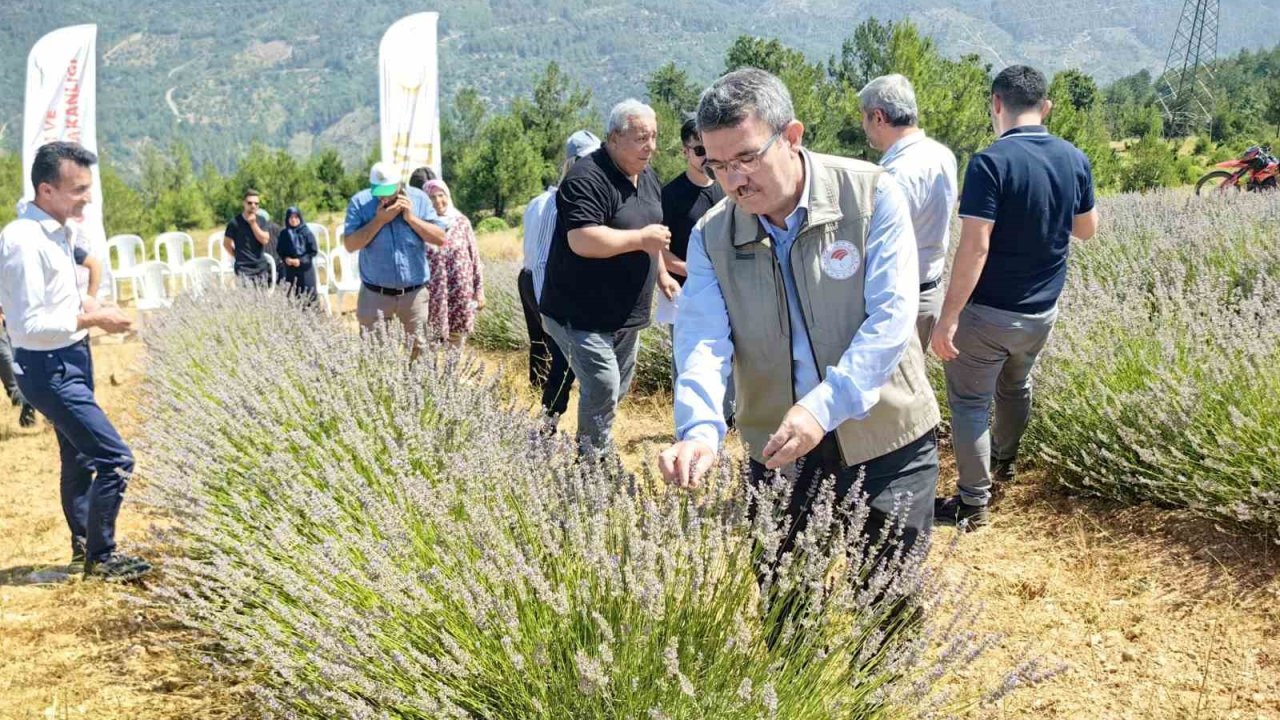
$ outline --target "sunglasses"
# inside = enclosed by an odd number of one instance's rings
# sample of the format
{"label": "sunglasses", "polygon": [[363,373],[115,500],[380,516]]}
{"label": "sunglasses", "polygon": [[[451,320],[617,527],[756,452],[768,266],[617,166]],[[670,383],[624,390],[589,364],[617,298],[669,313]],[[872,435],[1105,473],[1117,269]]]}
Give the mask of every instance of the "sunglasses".
{"label": "sunglasses", "polygon": [[693,146],[685,146],[686,150],[691,150],[695,156],[700,157],[706,157],[706,152],[705,147],[701,145],[697,145]]}

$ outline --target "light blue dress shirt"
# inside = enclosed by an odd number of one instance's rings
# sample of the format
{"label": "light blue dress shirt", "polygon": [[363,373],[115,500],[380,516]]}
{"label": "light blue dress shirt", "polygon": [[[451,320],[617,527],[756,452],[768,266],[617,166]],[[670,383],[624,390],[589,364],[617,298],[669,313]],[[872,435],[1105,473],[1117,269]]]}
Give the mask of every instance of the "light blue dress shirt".
{"label": "light blue dress shirt", "polygon": [[[403,218],[398,217],[382,227],[370,243],[359,251],[359,268],[362,281],[381,287],[397,289],[426,284],[431,276],[424,241]],[[374,219],[381,200],[373,196],[368,188],[354,195],[349,203],[344,226],[344,235],[350,236]],[[417,188],[406,186],[405,190],[412,205],[412,212],[421,219],[442,225],[427,195]]]}
{"label": "light blue dress shirt", "polygon": [[[820,380],[790,265],[790,249],[807,219],[811,177],[806,167],[805,187],[799,205],[787,216],[785,228],[779,228],[760,217],[761,224],[772,239],[783,274],[791,323],[792,378],[796,397],[828,433],[847,420],[864,418],[879,400],[881,387],[888,381],[914,336],[919,297],[919,278],[916,243],[907,204],[898,185],[886,174],[878,181],[865,251],[864,299],[867,317],[837,364],[826,368],[826,378]],[[727,430],[721,409],[733,353],[729,320],[725,302],[705,248],[700,228],[691,233],[687,260],[688,278],[683,288],[675,328],[675,355],[679,374],[675,390],[675,421],[677,437],[682,440],[700,440],[718,449]]]}
{"label": "light blue dress shirt", "polygon": [[523,267],[531,271],[533,280],[533,287],[536,300],[540,301],[551,244],[558,219],[558,210],[555,202],[557,187],[552,186],[528,203],[523,218]]}

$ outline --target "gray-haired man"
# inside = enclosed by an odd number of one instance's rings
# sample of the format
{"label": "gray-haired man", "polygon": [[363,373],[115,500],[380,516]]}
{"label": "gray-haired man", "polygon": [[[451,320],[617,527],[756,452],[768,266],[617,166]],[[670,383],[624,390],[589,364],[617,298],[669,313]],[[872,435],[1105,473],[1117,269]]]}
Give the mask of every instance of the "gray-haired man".
{"label": "gray-haired man", "polygon": [[844,498],[862,478],[860,491],[869,495],[870,515],[863,530],[873,539],[892,526],[896,508],[903,512],[901,542],[908,547],[928,535],[939,468],[934,430],[940,414],[924,370],[924,357],[914,334],[918,295],[916,246],[908,210],[898,185],[873,164],[811,152],[803,148],[804,125],[795,118],[789,92],[779,79],[761,70],[741,69],[718,79],[701,97],[697,118],[706,153],[705,169],[722,185],[728,197],[700,219],[689,240],[687,274],[674,337],[680,373],[674,394],[678,442],[660,453],[659,466],[665,479],[682,486],[694,485],[713,463],[726,430],[720,408],[731,361],[737,385],[737,426],[750,451],[753,481],[763,483],[767,470],[798,467],[788,512],[799,530],[810,513],[809,499],[825,477],[835,475],[835,491]]}
{"label": "gray-haired man", "polygon": [[656,149],[657,123],[653,109],[635,100],[626,100],[614,107],[609,116],[605,145],[574,164],[561,183],[556,199],[558,217],[539,305],[545,330],[562,350],[580,384],[577,437],[584,449],[607,450],[612,446],[611,428],[619,401],[626,395],[633,377],[640,330],[649,324],[659,255],[670,243],[670,231],[662,224],[661,183],[648,161]]}
{"label": "gray-haired man", "polygon": [[917,322],[917,332],[922,348],[927,348],[941,311],[943,296],[941,284],[949,241],[952,212],[957,203],[957,160],[950,149],[929,137],[918,127],[919,113],[913,87],[908,79],[898,73],[875,78],[859,92],[863,128],[871,146],[882,153],[880,164],[899,184],[907,202],[917,243],[920,286],[920,304]]}

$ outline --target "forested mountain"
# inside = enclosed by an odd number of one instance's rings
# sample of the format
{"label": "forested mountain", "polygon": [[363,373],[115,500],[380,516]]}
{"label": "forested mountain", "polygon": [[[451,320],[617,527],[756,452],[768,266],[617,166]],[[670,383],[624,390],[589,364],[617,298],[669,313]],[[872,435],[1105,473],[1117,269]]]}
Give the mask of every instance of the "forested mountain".
{"label": "forested mountain", "polygon": [[[776,38],[819,61],[836,54],[857,23],[870,16],[892,19],[908,16],[950,56],[975,53],[992,66],[1027,60],[1050,71],[1076,66],[1103,82],[1144,69],[1159,69],[1184,0],[1077,0],[1049,4],[1040,0],[902,0],[896,3],[847,0],[706,0],[696,3],[600,0],[456,0],[450,3],[352,3],[339,0],[280,0],[264,3],[241,0],[4,0],[0,15],[0,145],[14,148],[20,129],[26,53],[42,34],[59,26],[88,22],[99,24],[99,141],[122,169],[136,168],[138,152],[146,143],[184,142],[197,165],[209,162],[227,171],[254,139],[307,156],[321,147],[335,147],[349,163],[364,158],[373,144],[377,111],[376,58],[379,36],[399,16],[427,9],[441,11],[441,96],[447,105],[457,88],[471,86],[493,107],[527,93],[549,61],[556,61],[570,79],[591,90],[599,107],[625,95],[642,93],[646,77],[672,60],[696,82],[706,82],[723,68],[726,49],[739,34]],[[1222,0],[1221,52],[1273,44],[1280,21],[1280,3]]]}

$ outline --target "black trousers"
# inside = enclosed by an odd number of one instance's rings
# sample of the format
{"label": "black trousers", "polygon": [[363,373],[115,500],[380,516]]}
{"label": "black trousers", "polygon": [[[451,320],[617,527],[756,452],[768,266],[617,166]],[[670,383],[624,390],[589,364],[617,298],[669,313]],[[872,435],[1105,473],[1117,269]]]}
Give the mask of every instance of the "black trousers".
{"label": "black trousers", "polygon": [[519,273],[517,285],[530,343],[529,350],[529,381],[532,386],[542,391],[541,406],[548,415],[561,416],[567,409],[569,394],[575,378],[567,360],[558,346],[544,331],[533,285],[533,276],[531,270],[523,269]]}
{"label": "black trousers", "polygon": [[[803,530],[812,511],[812,500],[825,478],[834,476],[837,501],[841,500],[852,490],[860,471],[865,469],[861,493],[868,496],[869,514],[863,528],[863,541],[869,544],[877,542],[884,528],[894,522],[895,497],[911,492],[911,502],[902,506],[905,517],[902,539],[898,544],[887,544],[879,550],[879,557],[890,555],[899,546],[906,553],[932,530],[933,509],[939,472],[936,429],[932,429],[924,435],[903,447],[860,465],[844,466],[834,434],[828,433],[816,447],[802,458],[787,512],[793,523],[778,557],[793,549],[796,535]],[[765,639],[772,648],[779,643],[787,618],[800,612],[802,599],[780,597],[781,609],[770,622]],[[898,626],[907,604],[897,604],[883,623],[886,629]],[[767,472],[764,465],[753,460],[750,464],[752,480],[756,485],[766,480]]]}
{"label": "black trousers", "polygon": [[285,266],[282,276],[282,282],[287,286],[289,294],[295,294],[303,298],[310,304],[315,304],[318,300],[316,271],[313,267],[295,268]]}
{"label": "black trousers", "polygon": [[[802,458],[787,512],[793,524],[782,551],[791,550],[795,535],[803,529],[812,510],[812,499],[825,477],[834,476],[837,500],[842,500],[853,487],[861,470],[866,469],[861,491],[869,497],[870,513],[863,530],[864,538],[868,543],[875,542],[884,528],[892,521],[895,496],[911,493],[911,503],[903,507],[905,522],[901,544],[906,551],[930,532],[933,522],[933,510],[939,473],[936,430],[931,431],[901,448],[871,460],[861,465],[845,466],[840,456],[835,434],[829,432],[816,447]],[[765,481],[767,472],[763,464],[752,459],[750,463],[752,481],[758,484]]]}

